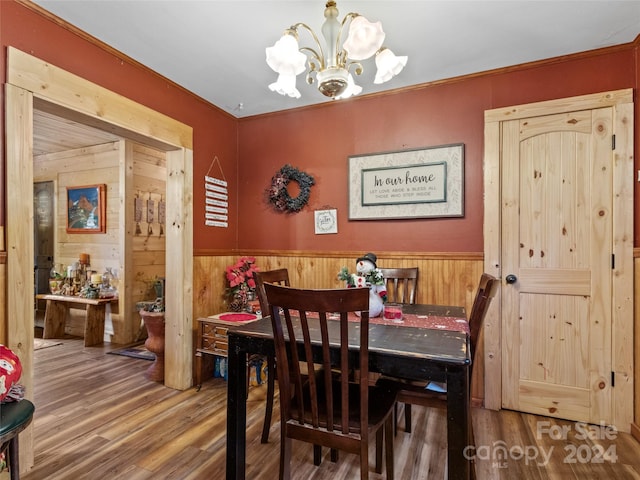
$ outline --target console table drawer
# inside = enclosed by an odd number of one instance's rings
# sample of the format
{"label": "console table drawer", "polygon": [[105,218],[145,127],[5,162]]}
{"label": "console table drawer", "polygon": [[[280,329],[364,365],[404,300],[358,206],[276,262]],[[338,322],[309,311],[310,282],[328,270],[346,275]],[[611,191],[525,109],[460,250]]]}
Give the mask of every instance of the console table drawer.
{"label": "console table drawer", "polygon": [[222,337],[225,338],[227,337],[228,327],[226,327],[206,322],[202,322],[201,325],[202,333],[203,337],[207,337],[218,338]]}
{"label": "console table drawer", "polygon": [[198,349],[208,353],[212,353],[216,355],[227,356],[228,348],[228,340],[226,336],[222,337],[211,338],[203,337],[202,340],[202,344]]}

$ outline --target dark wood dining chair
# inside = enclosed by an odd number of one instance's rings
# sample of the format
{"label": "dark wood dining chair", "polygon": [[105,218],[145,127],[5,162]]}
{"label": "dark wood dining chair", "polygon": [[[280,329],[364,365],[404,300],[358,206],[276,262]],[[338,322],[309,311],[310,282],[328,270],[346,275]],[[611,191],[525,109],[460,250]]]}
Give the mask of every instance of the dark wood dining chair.
{"label": "dark wood dining chair", "polygon": [[[387,292],[387,303],[395,303],[416,304],[416,294],[419,268],[417,267],[393,268],[379,268],[382,274],[384,279]],[[410,425],[411,423],[411,404],[406,404],[404,409],[405,415],[405,422]],[[397,417],[398,408],[396,403],[394,410],[394,417]]]}
{"label": "dark wood dining chair", "polygon": [[387,302],[411,304],[416,303],[416,296],[418,276],[418,267],[411,267],[407,268],[379,268],[382,274],[387,288]]}
{"label": "dark wood dining chair", "polygon": [[[273,330],[280,394],[281,421],[280,480],[289,480],[292,439],[360,455],[360,479],[369,479],[369,442],[376,437],[376,473],[382,472],[382,443],[384,438],[387,479],[393,479],[394,471],[393,440],[393,407],[395,403],[395,392],[388,388],[369,385],[368,381],[369,301],[368,289],[353,289],[305,290],[265,283],[264,287],[269,306]],[[350,355],[349,330],[359,332],[359,356]],[[363,373],[357,383],[350,382],[347,372],[357,368]],[[361,311],[360,318],[352,323],[348,318],[349,312]],[[289,348],[284,336],[292,342],[302,342],[299,348]],[[314,447],[314,464],[316,452]]]}
{"label": "dark wood dining chair", "polygon": [[[260,305],[261,312],[263,316],[268,316],[269,308],[264,287],[265,282],[288,286],[290,285],[288,269],[283,268],[266,271],[260,271],[255,273],[256,287],[256,291]],[[274,356],[267,355],[267,390],[265,412],[262,435],[261,436],[261,443],[267,443],[271,424],[274,399],[276,370],[275,360]]]}
{"label": "dark wood dining chair", "polygon": [[[411,404],[429,407],[446,408],[446,386],[437,386],[430,382],[426,384],[409,383],[385,377],[378,379],[377,385],[398,390],[397,401],[405,403],[405,432],[411,432]],[[469,374],[470,379],[473,374],[473,367],[480,359],[476,357],[477,346],[484,320],[492,299],[496,294],[499,284],[498,279],[484,272],[481,277],[469,318],[470,342],[472,361]]]}

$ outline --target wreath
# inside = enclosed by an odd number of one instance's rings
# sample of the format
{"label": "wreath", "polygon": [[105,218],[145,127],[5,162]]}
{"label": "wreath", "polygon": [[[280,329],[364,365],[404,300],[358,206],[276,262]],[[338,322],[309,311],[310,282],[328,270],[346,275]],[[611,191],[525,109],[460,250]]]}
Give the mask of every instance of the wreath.
{"label": "wreath", "polygon": [[[307,203],[310,197],[311,187],[315,183],[313,177],[299,170],[286,163],[272,178],[271,186],[268,191],[269,197],[269,202],[273,205],[276,210],[290,213],[300,211]],[[300,191],[297,197],[293,198],[289,195],[287,187],[291,180],[298,183]]]}

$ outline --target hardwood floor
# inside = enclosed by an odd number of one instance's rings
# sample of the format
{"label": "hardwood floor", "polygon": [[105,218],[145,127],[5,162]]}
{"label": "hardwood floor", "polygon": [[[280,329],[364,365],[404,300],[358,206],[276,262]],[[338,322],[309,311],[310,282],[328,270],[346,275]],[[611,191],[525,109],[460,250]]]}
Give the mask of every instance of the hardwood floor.
{"label": "hardwood floor", "polygon": [[[106,353],[112,346],[84,348],[82,339],[64,339],[62,345],[35,351],[35,466],[21,480],[106,479],[181,479],[222,480],[225,474],[226,385],[221,379],[207,380],[199,393],[192,389],[180,392],[146,380],[143,375],[150,362]],[[579,424],[514,412],[473,409],[476,446],[478,479],[640,479],[640,445],[627,434],[607,432],[612,439],[593,439],[604,434],[600,429],[585,436]],[[413,434],[404,433],[402,419],[396,440],[396,480],[442,479],[446,471],[446,423],[443,411],[413,407]],[[274,422],[268,444],[260,444],[264,402],[264,387],[251,388],[248,401],[247,480],[272,480],[278,477],[279,445],[279,425]],[[339,463],[330,463],[327,450],[321,466],[313,467],[311,446],[294,441],[293,471],[295,479],[336,480],[360,478],[356,456],[341,453]],[[508,450],[505,458],[495,457],[502,445]],[[385,479],[371,470],[371,480]],[[562,427],[567,432],[566,439],[561,438]]]}

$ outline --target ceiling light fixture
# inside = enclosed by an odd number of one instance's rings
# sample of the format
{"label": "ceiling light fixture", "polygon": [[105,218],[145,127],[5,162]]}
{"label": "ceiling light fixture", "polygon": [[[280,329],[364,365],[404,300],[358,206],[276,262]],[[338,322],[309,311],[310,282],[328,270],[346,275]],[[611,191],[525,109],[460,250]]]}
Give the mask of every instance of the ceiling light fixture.
{"label": "ceiling light fixture", "polygon": [[[266,48],[266,62],[279,75],[277,81],[269,85],[270,90],[299,99],[301,95],[296,86],[296,77],[308,67],[306,79],[308,84],[317,83],[318,90],[325,96],[335,99],[347,98],[360,93],[363,88],[355,84],[350,69],[357,75],[362,75],[363,68],[360,62],[374,56],[377,68],[374,83],[381,84],[391,79],[403,69],[407,61],[407,56],[397,56],[390,50],[382,45],[385,35],[380,22],[372,23],[358,13],[349,13],[340,23],[337,19],[338,11],[335,1],[328,1],[324,12],[325,20],[322,29],[326,51],[314,31],[305,23],[298,23],[285,30],[281,39],[276,42],[274,46]],[[315,47],[298,47],[298,31],[299,27],[309,32],[315,43]],[[347,39],[341,44],[343,32],[348,24]]]}

